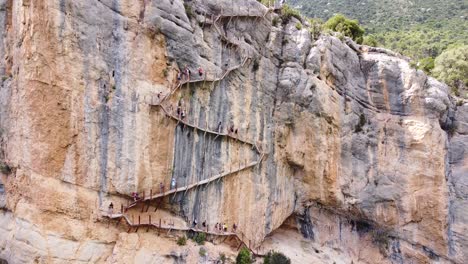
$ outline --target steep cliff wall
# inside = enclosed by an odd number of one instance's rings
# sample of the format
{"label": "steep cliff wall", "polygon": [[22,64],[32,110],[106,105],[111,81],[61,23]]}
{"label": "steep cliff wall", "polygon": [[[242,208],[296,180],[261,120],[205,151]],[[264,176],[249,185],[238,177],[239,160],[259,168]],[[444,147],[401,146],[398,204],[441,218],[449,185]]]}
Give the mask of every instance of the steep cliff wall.
{"label": "steep cliff wall", "polygon": [[[130,234],[124,225],[111,225],[101,216],[110,201],[117,206],[128,203],[131,193],[158,190],[161,182],[168,186],[173,177],[183,187],[262,159],[261,163],[208,184],[173,195],[163,201],[162,208],[176,217],[206,221],[212,228],[217,222],[236,223],[245,243],[258,249],[266,236],[287,222],[312,241],[331,248],[342,248],[341,256],[361,263],[395,263],[418,262],[462,263],[468,260],[463,248],[468,244],[466,236],[467,164],[467,104],[456,106],[448,94],[446,86],[410,68],[407,61],[387,51],[358,46],[351,41],[325,35],[314,41],[306,27],[298,29],[295,17],[288,21],[256,1],[168,1],[68,0],[29,1],[1,0],[0,5],[1,55],[0,73],[4,75],[0,92],[3,160],[13,171],[2,175],[4,208],[0,218],[0,257],[13,263],[116,262],[129,263],[151,258],[156,262],[205,262],[195,250],[182,252],[170,237],[158,236],[156,232]],[[158,104],[163,97],[166,108],[175,110],[179,101],[187,112],[185,121],[198,127],[225,132],[233,124],[240,140],[195,129],[168,117]],[[202,66],[206,80],[177,86],[177,70],[187,66],[192,70],[192,78],[198,79],[197,68]],[[140,208],[132,208],[129,213],[137,216]]]}

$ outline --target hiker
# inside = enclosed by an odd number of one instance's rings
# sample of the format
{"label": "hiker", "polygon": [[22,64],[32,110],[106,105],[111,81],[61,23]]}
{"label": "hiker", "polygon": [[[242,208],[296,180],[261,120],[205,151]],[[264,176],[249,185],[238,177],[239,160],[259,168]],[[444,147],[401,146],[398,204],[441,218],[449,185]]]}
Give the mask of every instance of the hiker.
{"label": "hiker", "polygon": [[198,69],[199,76],[202,77],[203,75],[203,70],[200,66]]}
{"label": "hiker", "polygon": [[179,71],[178,70],[177,79],[179,82],[181,81],[182,73]]}
{"label": "hiker", "polygon": [[190,81],[190,76],[191,72],[187,65],[185,65],[184,70],[184,74],[186,77],[187,81]]}
{"label": "hiker", "polygon": [[206,221],[203,221],[202,224],[203,228],[206,228]]}
{"label": "hiker", "polygon": [[231,125],[230,129],[229,130],[230,134],[234,133],[234,125]]}
{"label": "hiker", "polygon": [[162,94],[162,92],[160,92],[157,94],[157,98],[160,99]]}
{"label": "hiker", "polygon": [[233,232],[235,233],[237,229],[237,226],[234,222],[233,227]]}
{"label": "hiker", "polygon": [[227,226],[225,222],[223,225],[223,231],[225,232],[229,231],[227,229]]}
{"label": "hiker", "polygon": [[133,192],[132,195],[132,197],[135,203],[137,200],[137,193]]}
{"label": "hiker", "polygon": [[177,114],[177,116],[180,120],[181,110],[180,104],[177,108],[176,112]]}
{"label": "hiker", "polygon": [[164,193],[164,185],[161,181],[160,183],[160,192],[163,193]]}
{"label": "hiker", "polygon": [[108,208],[109,216],[112,216],[113,214],[113,203],[111,202]]}
{"label": "hiker", "polygon": [[186,114],[185,115],[185,110],[182,110],[181,113],[181,119],[183,120],[185,118]]}
{"label": "hiker", "polygon": [[237,137],[238,131],[237,127],[234,132]]}
{"label": "hiker", "polygon": [[196,228],[197,226],[197,221],[195,218],[193,222],[193,227]]}
{"label": "hiker", "polygon": [[174,178],[172,178],[171,183],[171,189],[176,189],[176,179]]}
{"label": "hiker", "polygon": [[218,223],[216,223],[215,226],[215,231],[219,230],[218,229]]}

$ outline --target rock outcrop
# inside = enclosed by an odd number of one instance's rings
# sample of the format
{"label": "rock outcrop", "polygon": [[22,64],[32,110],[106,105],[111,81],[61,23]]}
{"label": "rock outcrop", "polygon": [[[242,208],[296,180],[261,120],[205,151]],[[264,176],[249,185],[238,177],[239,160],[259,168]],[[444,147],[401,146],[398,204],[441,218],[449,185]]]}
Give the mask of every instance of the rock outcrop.
{"label": "rock outcrop", "polygon": [[[328,35],[313,40],[305,22],[286,18],[256,1],[192,0],[129,1],[93,0],[0,0],[0,72],[2,76],[0,94],[1,160],[8,170],[2,170],[0,194],[0,258],[12,263],[105,263],[164,263],[205,263],[221,245],[207,247],[208,255],[178,247],[173,239],[156,231],[129,231],[122,220],[118,226],[101,216],[111,201],[116,208],[129,203],[132,192],[149,193],[176,178],[177,186],[187,186],[262,158],[260,164],[228,175],[211,183],[169,196],[161,202],[161,208],[180,219],[198,219],[213,227],[217,223],[237,224],[244,243],[255,249],[261,248],[265,237],[281,227],[295,227],[307,239],[325,247],[341,249],[340,255],[359,263],[466,263],[468,181],[468,103],[455,104],[445,85],[411,68],[405,59],[388,51],[366,47]],[[185,120],[191,127],[168,117],[159,104],[162,100],[170,112],[179,106],[186,112]],[[187,65],[191,70],[192,82],[177,86],[177,75]],[[193,127],[226,133],[233,126],[232,137],[210,133]],[[139,207],[129,209],[129,214],[138,215]],[[203,67],[203,76],[198,75],[197,67]]]}

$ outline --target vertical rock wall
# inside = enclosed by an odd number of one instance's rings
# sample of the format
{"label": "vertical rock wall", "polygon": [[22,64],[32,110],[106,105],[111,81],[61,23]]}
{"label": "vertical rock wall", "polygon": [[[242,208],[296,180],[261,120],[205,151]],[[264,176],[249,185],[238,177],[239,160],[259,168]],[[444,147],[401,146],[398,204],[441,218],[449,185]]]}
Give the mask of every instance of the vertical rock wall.
{"label": "vertical rock wall", "polygon": [[[466,104],[456,109],[444,85],[410,68],[406,61],[381,50],[372,50],[325,34],[317,40],[312,39],[306,27],[297,29],[297,19],[285,20],[256,1],[146,1],[0,0],[1,64],[0,121],[5,159],[15,170],[12,175],[3,175],[6,205],[0,218],[5,224],[0,230],[0,258],[28,263],[34,260],[61,263],[65,261],[111,262],[131,249],[145,255],[144,245],[153,241],[146,235],[141,245],[121,227],[110,227],[98,220],[102,209],[111,201],[118,205],[127,202],[131,193],[158,189],[160,181],[168,185],[173,177],[181,187],[257,160],[260,154],[248,144],[191,128],[166,117],[161,108],[151,104],[160,92],[165,95],[175,88],[177,71],[188,65],[197,79],[197,67],[203,67],[208,81],[187,84],[180,87],[165,101],[174,108],[182,100],[187,111],[187,122],[215,131],[220,123],[224,132],[231,124],[237,128],[239,137],[257,144],[266,155],[259,166],[236,173],[206,186],[198,187],[165,200],[165,208],[190,219],[206,220],[211,227],[218,222],[236,223],[255,248],[288,218],[302,215],[301,228],[308,238],[344,248],[351,258],[370,263],[376,259],[386,262],[416,261],[465,262],[466,232],[466,185],[463,177],[466,173],[465,142]],[[246,64],[229,72],[223,80],[209,81],[247,60]],[[360,240],[371,245],[365,251],[356,247]],[[374,233],[385,236],[388,240],[375,240]]]}

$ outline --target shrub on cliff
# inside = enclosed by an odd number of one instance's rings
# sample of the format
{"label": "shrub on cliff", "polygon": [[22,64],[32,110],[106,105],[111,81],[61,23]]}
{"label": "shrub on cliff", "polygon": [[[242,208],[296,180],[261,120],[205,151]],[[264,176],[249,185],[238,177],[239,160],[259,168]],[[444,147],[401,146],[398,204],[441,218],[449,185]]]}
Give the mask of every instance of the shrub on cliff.
{"label": "shrub on cliff", "polygon": [[366,122],[366,119],[363,113],[361,113],[359,117],[359,121],[357,125],[356,123],[355,129],[355,133],[358,133],[363,131],[362,129],[364,126]]}
{"label": "shrub on cliff", "polygon": [[219,262],[222,264],[225,264],[227,260],[227,258],[225,254],[224,253],[220,253],[218,261]]}
{"label": "shrub on cliff", "polygon": [[314,18],[310,19],[309,20],[310,26],[309,31],[311,35],[311,36],[315,41],[319,37],[323,30],[323,22],[321,19],[317,19]]}
{"label": "shrub on cliff", "polygon": [[360,44],[363,42],[364,30],[359,24],[358,20],[352,20],[347,18],[341,14],[337,14],[329,19],[325,24],[324,27],[333,31],[339,32],[351,38],[355,41]]}
{"label": "shrub on cliff", "polygon": [[289,22],[292,17],[294,17],[301,21],[303,20],[299,11],[293,8],[292,8],[288,5],[284,4],[281,10],[281,18],[283,19],[283,23],[286,24]]}
{"label": "shrub on cliff", "polygon": [[435,60],[435,67],[432,72],[436,78],[448,84],[452,89],[452,91],[455,95],[460,96],[461,92],[468,87],[468,45],[461,45],[463,46],[454,47],[445,51],[439,56]]}
{"label": "shrub on cliff", "polygon": [[243,247],[238,254],[236,258],[236,264],[250,264],[253,262],[251,256],[251,255],[248,249],[244,247]]}
{"label": "shrub on cliff", "polygon": [[279,252],[270,251],[264,258],[264,264],[290,264],[291,262],[291,260],[283,254]]}
{"label": "shrub on cliff", "polygon": [[202,245],[205,243],[206,239],[206,234],[204,233],[197,233],[193,238],[193,239],[197,244]]}
{"label": "shrub on cliff", "polygon": [[179,246],[183,246],[186,245],[187,241],[186,237],[184,236],[182,236],[178,238],[177,243]]}
{"label": "shrub on cliff", "polygon": [[368,36],[365,36],[363,40],[363,41],[362,45],[363,44],[368,46],[377,47],[378,44],[376,39],[371,35]]}
{"label": "shrub on cliff", "polygon": [[6,163],[4,161],[0,161],[0,172],[2,172],[2,173],[7,175],[11,173],[12,171],[11,167]]}
{"label": "shrub on cliff", "polygon": [[185,3],[184,2],[184,7],[188,18],[190,19],[190,18],[194,17],[194,13],[191,6],[189,4]]}

